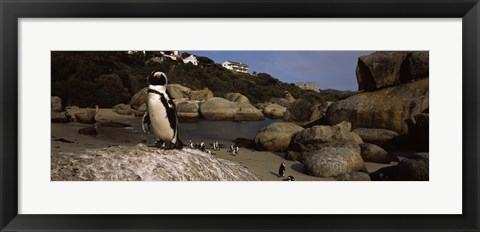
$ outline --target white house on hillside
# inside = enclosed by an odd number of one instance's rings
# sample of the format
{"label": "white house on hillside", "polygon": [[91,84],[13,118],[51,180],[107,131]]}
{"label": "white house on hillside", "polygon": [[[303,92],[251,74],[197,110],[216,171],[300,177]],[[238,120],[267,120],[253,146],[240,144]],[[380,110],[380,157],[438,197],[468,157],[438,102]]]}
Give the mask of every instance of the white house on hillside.
{"label": "white house on hillside", "polygon": [[198,65],[198,61],[196,57],[194,55],[190,55],[190,56],[183,59],[183,61],[185,64],[190,63],[196,66]]}
{"label": "white house on hillside", "polygon": [[294,84],[296,85],[296,86],[302,89],[307,90],[312,90],[318,92],[319,92],[319,85],[315,82],[305,82],[307,83],[302,82],[298,82]]}
{"label": "white house on hillside", "polygon": [[229,61],[225,61],[222,65],[224,68],[235,71],[235,72],[248,73],[249,67],[248,65],[237,62]]}

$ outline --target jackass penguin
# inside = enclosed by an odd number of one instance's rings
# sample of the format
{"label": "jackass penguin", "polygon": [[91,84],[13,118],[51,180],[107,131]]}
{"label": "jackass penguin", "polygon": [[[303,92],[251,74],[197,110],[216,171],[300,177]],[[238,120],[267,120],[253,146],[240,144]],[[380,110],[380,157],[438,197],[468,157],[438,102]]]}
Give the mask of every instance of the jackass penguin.
{"label": "jackass penguin", "polygon": [[151,127],[157,140],[156,145],[158,147],[164,147],[165,149],[182,148],[183,144],[178,137],[178,119],[175,105],[172,98],[167,89],[168,82],[167,77],[163,72],[157,71],[153,71],[148,78],[149,85],[147,91],[148,95],[147,102],[147,107],[148,109],[143,116],[142,125],[144,132],[148,134]]}

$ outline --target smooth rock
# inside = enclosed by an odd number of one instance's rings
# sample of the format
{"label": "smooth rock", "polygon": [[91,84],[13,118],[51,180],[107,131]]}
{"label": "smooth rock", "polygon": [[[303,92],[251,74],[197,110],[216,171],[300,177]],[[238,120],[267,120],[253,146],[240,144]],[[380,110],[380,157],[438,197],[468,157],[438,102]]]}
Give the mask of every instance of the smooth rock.
{"label": "smooth rock", "polygon": [[204,88],[206,89],[195,91],[191,91],[189,94],[189,96],[190,100],[195,101],[205,101],[211,98],[214,96],[212,90],[211,92],[208,88]]}
{"label": "smooth rock", "polygon": [[405,144],[404,139],[397,132],[389,130],[378,128],[357,128],[352,131],[360,136],[363,142],[367,143],[374,144],[384,149],[389,150],[396,150],[402,148]]}
{"label": "smooth rock", "polygon": [[382,168],[374,172],[369,174],[372,180],[379,181],[429,181],[429,162],[428,153],[418,153],[410,156],[400,161],[397,165],[388,167]]}
{"label": "smooth rock", "polygon": [[167,87],[167,91],[169,92],[173,99],[176,99],[189,98],[189,94],[191,91],[191,89],[187,87],[183,86],[179,84],[168,84]]}
{"label": "smooth rock", "polygon": [[244,102],[242,103],[237,103],[239,107],[233,118],[233,121],[257,121],[264,120],[264,116],[262,112],[255,107],[248,103]]}
{"label": "smooth rock", "polygon": [[74,180],[83,181],[257,181],[261,179],[254,174],[247,168],[241,164],[219,158],[198,150],[190,149],[185,148],[181,150],[164,150],[153,147],[149,147],[143,144],[131,147],[127,146],[116,146],[73,152],[60,152],[59,154],[52,156],[51,177],[51,181],[70,181]]}
{"label": "smooth rock", "polygon": [[245,96],[239,93],[229,93],[225,94],[224,98],[228,100],[233,102],[246,103],[250,103],[249,99]]}
{"label": "smooth rock", "polygon": [[351,127],[349,122],[342,122],[334,126],[315,126],[306,129],[300,132],[295,135],[291,145],[290,149],[296,151],[312,151],[320,149],[327,147],[346,147],[351,148],[356,151],[360,153],[360,149],[357,144],[363,143],[357,134],[350,132]]}
{"label": "smooth rock", "polygon": [[303,162],[304,166],[304,171],[306,174],[321,177],[333,177],[348,173],[366,170],[364,162],[361,157],[359,153],[347,148],[339,147],[328,147],[318,150],[317,150],[308,155],[304,157]]}
{"label": "smooth rock", "polygon": [[51,111],[51,122],[56,123],[68,123],[72,121],[72,117],[71,116],[67,111],[59,112],[55,111]]}
{"label": "smooth rock", "polygon": [[429,83],[428,78],[423,78],[411,83],[398,86],[385,88],[372,92],[365,92],[359,93],[344,100],[336,102],[328,108],[326,116],[330,124],[336,124],[342,121],[346,121],[351,122],[353,128],[381,128],[395,131],[400,134],[407,134],[408,130],[408,126],[405,121],[415,115],[428,108],[429,103],[428,92]]}
{"label": "smooth rock", "polygon": [[136,109],[138,109],[142,104],[146,104],[148,98],[148,94],[147,91],[148,87],[145,87],[136,93],[131,97],[130,104],[131,108]]}
{"label": "smooth rock", "polygon": [[381,88],[406,83],[419,78],[428,77],[428,52],[414,52],[414,53],[407,51],[382,51],[378,52],[375,52],[369,55],[359,57],[356,71],[356,75],[359,88],[359,91],[363,90],[372,91]]}
{"label": "smooth rock", "polygon": [[200,112],[202,116],[206,119],[211,120],[233,120],[234,115],[236,114],[239,108],[238,104],[227,100],[223,98],[215,97],[213,97],[204,102],[200,107]]}
{"label": "smooth rock", "polygon": [[278,123],[273,123],[261,129],[254,139],[255,143],[260,149],[270,151],[286,151],[289,146],[292,139],[295,134],[305,129],[301,127],[292,123],[276,122]]}
{"label": "smooth rock", "polygon": [[96,122],[95,117],[96,113],[95,110],[86,110],[86,111],[78,113],[75,113],[75,117],[77,121],[77,122],[87,124],[93,124]]}
{"label": "smooth rock", "polygon": [[264,107],[262,113],[267,117],[274,119],[279,118],[283,118],[284,115],[286,111],[286,107],[284,107],[280,105],[273,103],[275,104],[269,104]]}
{"label": "smooth rock", "polygon": [[362,143],[364,144],[360,144],[361,149],[361,153],[362,159],[366,162],[370,162],[388,164],[393,161],[398,161],[398,158],[395,157],[380,147],[376,145],[367,143]]}
{"label": "smooth rock", "polygon": [[51,99],[51,111],[58,112],[62,112],[62,101],[60,97],[56,96],[52,96]]}

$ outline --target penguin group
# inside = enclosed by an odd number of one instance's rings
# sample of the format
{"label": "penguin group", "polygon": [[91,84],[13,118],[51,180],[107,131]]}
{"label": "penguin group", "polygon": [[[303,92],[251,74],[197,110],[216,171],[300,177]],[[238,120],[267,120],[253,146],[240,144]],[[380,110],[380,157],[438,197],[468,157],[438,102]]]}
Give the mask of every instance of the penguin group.
{"label": "penguin group", "polygon": [[[286,166],[284,162],[283,161],[280,165],[278,173],[278,177],[284,177],[286,172]],[[295,178],[293,176],[289,175],[286,179],[283,180],[285,181],[295,181]]]}

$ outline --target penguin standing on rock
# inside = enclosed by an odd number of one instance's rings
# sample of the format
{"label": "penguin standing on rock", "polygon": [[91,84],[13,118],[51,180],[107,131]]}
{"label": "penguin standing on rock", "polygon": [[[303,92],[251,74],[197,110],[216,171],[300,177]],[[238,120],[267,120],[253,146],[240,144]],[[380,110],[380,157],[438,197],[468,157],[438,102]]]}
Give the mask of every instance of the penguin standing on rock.
{"label": "penguin standing on rock", "polygon": [[278,173],[279,177],[283,177],[285,176],[286,166],[285,168],[285,163],[282,162],[279,168],[279,172]]}
{"label": "penguin standing on rock", "polygon": [[149,86],[147,92],[148,93],[147,104],[148,109],[143,116],[142,125],[144,132],[148,134],[151,127],[157,140],[156,147],[163,147],[166,149],[172,149],[174,148],[181,149],[183,145],[178,136],[178,121],[176,109],[173,100],[166,87],[168,82],[167,77],[163,72],[157,71],[153,71],[148,78]]}

